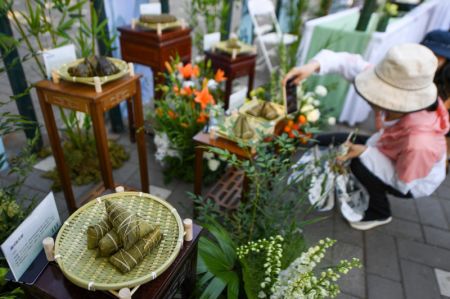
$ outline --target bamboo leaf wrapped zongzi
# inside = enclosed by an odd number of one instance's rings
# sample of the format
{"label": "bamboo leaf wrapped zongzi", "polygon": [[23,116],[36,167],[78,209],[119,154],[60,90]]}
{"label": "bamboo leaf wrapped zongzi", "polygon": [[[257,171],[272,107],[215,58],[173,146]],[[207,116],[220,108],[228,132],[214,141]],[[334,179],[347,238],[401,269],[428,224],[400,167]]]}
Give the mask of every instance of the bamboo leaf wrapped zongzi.
{"label": "bamboo leaf wrapped zongzi", "polygon": [[109,262],[113,265],[119,270],[123,273],[127,273],[130,271],[143,260],[146,255],[159,244],[163,237],[163,236],[158,225],[155,230],[154,230],[135,244],[128,250],[121,249],[115,254],[109,258]]}
{"label": "bamboo leaf wrapped zongzi", "polygon": [[112,226],[108,218],[109,217],[106,217],[98,223],[97,224],[88,226],[87,231],[87,245],[88,249],[92,249],[97,248],[99,242],[112,228]]}
{"label": "bamboo leaf wrapped zongzi", "polygon": [[128,211],[128,210],[118,203],[113,201],[105,201],[105,205],[108,215],[109,219],[122,242],[124,249],[128,249],[132,246],[144,236],[155,229],[155,225],[152,225],[146,222],[141,220],[138,216]]}

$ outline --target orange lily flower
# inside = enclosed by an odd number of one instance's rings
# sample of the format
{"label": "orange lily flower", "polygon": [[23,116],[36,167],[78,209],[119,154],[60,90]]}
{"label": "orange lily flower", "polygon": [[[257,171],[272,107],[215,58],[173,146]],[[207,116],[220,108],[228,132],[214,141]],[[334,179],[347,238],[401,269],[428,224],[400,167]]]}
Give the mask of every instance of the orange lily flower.
{"label": "orange lily flower", "polygon": [[177,118],[176,117],[176,113],[172,110],[168,110],[168,116],[173,119]]}
{"label": "orange lily flower", "polygon": [[193,94],[194,92],[190,86],[186,86],[181,90],[180,94],[184,96],[189,96]]}
{"label": "orange lily flower", "polygon": [[200,123],[202,124],[206,122],[207,120],[207,114],[203,112],[202,111],[196,121],[198,122],[196,123]]}
{"label": "orange lily flower", "polygon": [[226,79],[225,74],[223,70],[219,69],[218,69],[215,75],[214,80],[219,83],[225,80],[227,80],[227,77]]}
{"label": "orange lily flower", "polygon": [[174,72],[173,71],[172,67],[168,61],[166,61],[165,64],[165,66],[167,70],[170,74]]}
{"label": "orange lily flower", "polygon": [[195,102],[200,104],[201,105],[201,109],[204,110],[209,104],[214,105],[215,103],[215,101],[213,97],[209,92],[208,88],[206,87],[205,87],[199,92],[195,92],[196,97],[195,98],[194,100]]}
{"label": "orange lily flower", "polygon": [[302,125],[306,123],[307,121],[307,120],[306,116],[302,115],[301,114],[298,118],[298,122]]}
{"label": "orange lily flower", "polygon": [[179,71],[182,75],[184,79],[190,79],[192,76],[197,77],[198,77],[200,71],[198,66],[193,66],[190,63],[184,66],[178,66],[178,69]]}

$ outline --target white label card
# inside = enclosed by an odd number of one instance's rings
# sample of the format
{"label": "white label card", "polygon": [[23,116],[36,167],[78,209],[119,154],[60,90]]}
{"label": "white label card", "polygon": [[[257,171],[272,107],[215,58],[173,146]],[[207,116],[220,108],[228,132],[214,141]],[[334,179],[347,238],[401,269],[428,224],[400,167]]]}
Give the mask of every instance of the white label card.
{"label": "white label card", "polygon": [[140,15],[158,15],[162,13],[162,10],[161,3],[149,3],[145,4],[141,4],[140,7]]}
{"label": "white label card", "polygon": [[75,46],[72,44],[64,46],[58,48],[47,50],[42,53],[45,66],[46,70],[47,78],[50,79],[51,77],[51,73],[53,69],[58,69],[64,64],[72,62],[76,60],[76,55]]}
{"label": "white label card", "polygon": [[10,269],[16,280],[19,280],[43,248],[42,241],[47,237],[52,237],[58,230],[61,224],[53,193],[51,191],[44,199],[7,239],[1,246],[2,250]]}
{"label": "white label card", "polygon": [[220,42],[221,38],[221,33],[219,32],[213,32],[215,33],[210,33],[205,35],[204,37],[203,44],[203,50],[206,51],[210,50],[213,46],[219,42]]}
{"label": "white label card", "polygon": [[227,111],[230,112],[237,110],[244,104],[246,99],[248,88],[246,87],[230,95],[229,102],[229,107]]}

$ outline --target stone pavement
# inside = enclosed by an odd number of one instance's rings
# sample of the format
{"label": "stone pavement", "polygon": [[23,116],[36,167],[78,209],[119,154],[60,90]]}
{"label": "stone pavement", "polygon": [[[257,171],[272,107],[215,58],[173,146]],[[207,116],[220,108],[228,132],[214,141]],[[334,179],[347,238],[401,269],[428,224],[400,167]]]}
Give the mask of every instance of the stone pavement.
{"label": "stone pavement", "polygon": [[[342,293],[339,298],[399,299],[403,298],[416,299],[450,298],[442,295],[434,269],[450,271],[450,177],[441,186],[431,197],[415,200],[390,197],[393,215],[393,221],[389,224],[364,232],[354,230],[345,222],[337,211],[318,214],[314,216],[328,216],[326,220],[309,226],[305,228],[306,237],[309,242],[314,242],[322,238],[331,237],[338,241],[331,254],[331,259],[334,264],[341,258],[357,257],[365,263],[362,270],[354,270],[340,282]],[[450,273],[446,274],[445,282],[450,283]]]}
{"label": "stone pavement", "polygon": [[[338,241],[325,260],[334,265],[339,259],[357,257],[365,264],[362,269],[353,270],[340,281],[342,293],[339,298],[399,299],[403,298],[416,299],[450,298],[442,296],[434,269],[450,271],[450,177],[430,198],[415,200],[391,198],[393,220],[390,224],[365,232],[354,230],[343,220],[338,212],[316,213],[311,217],[320,217],[327,216],[325,220],[309,225],[305,229],[306,239],[310,245],[325,237],[333,238]],[[164,186],[161,168],[154,158],[154,148],[152,140],[148,138],[148,162],[151,185],[171,190],[171,194],[167,200],[177,209],[182,218],[192,217],[192,203],[186,193],[192,191],[192,184],[174,181]],[[118,142],[124,145],[130,153],[130,160],[121,168],[113,172],[115,181],[140,189],[140,184],[136,146],[130,143],[127,134],[119,135]],[[22,190],[23,194],[41,199],[49,192],[51,182],[41,177],[42,171],[34,170],[28,177]],[[67,219],[68,213],[62,192],[56,194],[57,203],[62,219]],[[74,191],[77,198],[88,192],[93,185],[75,187]],[[7,137],[9,145],[24,142],[21,135]],[[0,185],[12,180],[3,171],[0,175]],[[445,279],[449,284],[450,278]]]}

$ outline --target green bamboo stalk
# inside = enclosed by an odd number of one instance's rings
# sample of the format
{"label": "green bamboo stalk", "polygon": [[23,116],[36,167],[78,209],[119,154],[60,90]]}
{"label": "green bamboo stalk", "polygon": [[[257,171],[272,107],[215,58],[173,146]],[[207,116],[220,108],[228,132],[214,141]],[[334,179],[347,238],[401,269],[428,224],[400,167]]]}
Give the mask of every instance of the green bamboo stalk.
{"label": "green bamboo stalk", "polygon": [[375,0],[365,0],[364,6],[363,7],[356,27],[356,31],[366,31],[370,21],[372,13],[377,9],[377,1]]}
{"label": "green bamboo stalk", "polygon": [[15,13],[12,8],[11,8],[10,12],[17,28],[28,49],[32,54],[32,56],[38,66],[39,69],[42,75],[42,77],[46,77],[46,72],[44,67],[35,52],[28,37],[19,21],[16,16]]}

